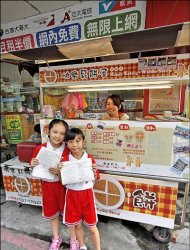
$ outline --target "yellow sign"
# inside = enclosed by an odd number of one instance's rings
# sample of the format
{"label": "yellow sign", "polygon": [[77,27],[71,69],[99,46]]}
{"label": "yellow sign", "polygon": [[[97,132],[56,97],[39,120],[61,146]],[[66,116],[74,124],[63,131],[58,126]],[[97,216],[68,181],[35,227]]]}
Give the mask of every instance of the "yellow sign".
{"label": "yellow sign", "polygon": [[8,132],[8,142],[11,143],[17,143],[22,141],[23,140],[22,136],[22,132],[21,125],[20,116],[18,115],[10,114],[12,115],[7,115],[5,116],[7,132]]}

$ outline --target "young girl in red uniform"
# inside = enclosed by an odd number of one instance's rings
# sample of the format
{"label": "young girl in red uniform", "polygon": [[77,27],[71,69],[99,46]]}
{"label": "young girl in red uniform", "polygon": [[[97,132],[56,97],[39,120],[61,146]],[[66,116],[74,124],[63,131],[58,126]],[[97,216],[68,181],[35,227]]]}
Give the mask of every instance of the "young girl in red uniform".
{"label": "young girl in red uniform", "polygon": [[[91,181],[79,183],[66,185],[65,206],[64,208],[63,223],[67,225],[70,233],[71,238],[70,243],[70,250],[87,249],[85,246],[82,246],[83,242],[83,234],[81,222],[83,221],[89,230],[96,250],[100,250],[100,239],[99,232],[96,225],[98,220],[97,215],[94,198],[93,187],[93,182]],[[96,169],[96,165],[93,156],[87,154],[84,150],[85,138],[82,131],[77,128],[71,128],[67,133],[65,137],[65,141],[70,151],[69,155],[63,158],[62,162],[67,161],[73,161],[84,160],[88,158],[92,158],[92,164],[94,169]],[[77,242],[75,233],[76,231],[78,241]],[[99,178],[98,171],[96,177]]]}
{"label": "young girl in red uniform", "polygon": [[[59,232],[59,214],[63,213],[65,198],[65,187],[60,183],[59,175],[60,171],[57,166],[53,166],[49,170],[50,173],[54,175],[54,181],[42,179],[42,200],[43,204],[42,211],[43,216],[51,222],[51,226],[53,234],[52,244],[48,250],[58,250],[62,242]],[[67,123],[64,120],[54,119],[49,123],[49,140],[48,142],[38,146],[35,150],[32,157],[31,164],[34,167],[40,163],[36,157],[38,153],[42,147],[47,147],[48,149],[55,150],[60,153],[62,157],[63,157],[69,154],[69,150],[64,144],[65,135],[69,128]]]}

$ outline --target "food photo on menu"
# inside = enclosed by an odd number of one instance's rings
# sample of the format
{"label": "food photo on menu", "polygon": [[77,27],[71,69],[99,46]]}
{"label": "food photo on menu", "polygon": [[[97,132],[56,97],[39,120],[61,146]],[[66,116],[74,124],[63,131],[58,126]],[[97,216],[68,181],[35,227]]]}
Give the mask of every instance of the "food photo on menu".
{"label": "food photo on menu", "polygon": [[172,172],[178,175],[178,176],[182,175],[185,169],[189,164],[189,162],[186,158],[182,157],[179,157],[177,161],[175,163],[171,168],[171,172]]}

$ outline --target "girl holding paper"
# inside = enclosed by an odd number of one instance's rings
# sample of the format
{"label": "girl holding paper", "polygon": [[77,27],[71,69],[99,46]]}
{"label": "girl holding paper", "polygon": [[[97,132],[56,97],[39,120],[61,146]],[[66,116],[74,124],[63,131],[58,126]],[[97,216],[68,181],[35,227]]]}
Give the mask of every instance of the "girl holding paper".
{"label": "girl holding paper", "polygon": [[[70,243],[70,250],[86,249],[86,247],[82,246],[83,242],[82,220],[89,230],[96,250],[101,250],[100,245],[100,239],[99,232],[96,225],[98,220],[97,215],[94,199],[93,186],[93,181],[78,182],[80,183],[66,185],[65,205],[64,210],[63,221],[68,227],[70,234],[71,238]],[[76,128],[71,128],[68,132],[65,137],[65,141],[70,151],[69,155],[63,158],[61,165],[62,165],[64,169],[64,162],[78,161],[78,163],[91,157],[92,162],[92,166],[96,171],[96,177],[99,178],[99,174],[96,168],[95,160],[92,155],[87,154],[84,150],[85,138],[83,133],[80,129]],[[75,232],[76,232],[77,238],[76,240]]]}
{"label": "girl holding paper", "polygon": [[[46,179],[42,179],[42,197],[43,205],[42,210],[43,210],[42,214],[46,219],[50,220],[52,229],[53,235],[52,243],[49,250],[58,250],[62,242],[59,232],[59,215],[63,213],[64,206],[65,200],[65,187],[61,184],[59,176],[60,172],[59,168],[56,166],[49,168],[49,172],[54,176],[53,180]],[[32,167],[39,165],[39,160],[36,158],[39,152],[42,147],[59,152],[62,158],[69,154],[69,150],[64,143],[65,135],[69,128],[67,123],[64,120],[54,119],[49,123],[49,140],[48,142],[38,146],[35,150],[32,157],[31,164]]]}

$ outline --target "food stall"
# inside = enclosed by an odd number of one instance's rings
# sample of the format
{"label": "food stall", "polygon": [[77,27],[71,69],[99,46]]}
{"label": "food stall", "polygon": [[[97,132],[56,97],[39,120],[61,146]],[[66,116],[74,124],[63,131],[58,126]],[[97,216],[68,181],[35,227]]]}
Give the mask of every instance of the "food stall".
{"label": "food stall", "polygon": [[[41,102],[44,119],[40,120],[43,142],[47,141],[47,127],[51,119],[58,116],[64,117],[70,126],[80,127],[84,132],[86,137],[86,150],[94,156],[101,174],[101,179],[95,184],[94,188],[98,213],[103,215],[156,225],[161,227],[164,223],[165,227],[170,228],[174,227],[176,205],[179,182],[188,182],[189,174],[189,129],[187,119],[178,114],[184,110],[185,90],[189,76],[189,54],[175,55],[173,65],[157,66],[142,66],[142,59],[123,60],[104,63],[94,63],[81,65],[43,67],[39,68]],[[128,101],[141,103],[141,110],[132,108],[133,113],[144,110],[144,114],[128,121],[105,121],[98,119],[105,111],[101,101],[112,91],[122,90],[126,95],[132,86],[134,89],[143,88],[145,98],[123,100],[125,105],[129,107]],[[85,93],[86,103],[86,109],[72,106],[72,101],[67,108],[61,106],[70,92],[75,93]],[[59,100],[60,105],[54,106],[52,101]],[[186,184],[186,189],[184,201],[186,202],[188,189]],[[171,56],[164,56],[167,63]],[[48,98],[44,95],[53,95],[54,98]],[[87,72],[83,79],[81,72]],[[173,115],[167,116],[169,110]],[[106,83],[109,87],[109,91],[106,90]],[[7,174],[4,169],[4,179]],[[147,62],[153,58],[146,58]],[[154,58],[157,62],[161,58]],[[181,65],[183,65],[183,72],[181,72]],[[91,75],[92,70],[97,73]],[[110,83],[116,87],[109,86]],[[156,90],[156,94],[151,92]],[[11,197],[7,195],[7,200]],[[18,201],[23,201],[19,197]],[[89,105],[91,110],[87,109]]]}
{"label": "food stall", "polygon": [[[64,99],[70,92],[75,94],[84,93],[89,107],[94,107],[89,101],[89,94],[96,93],[94,101],[100,105],[95,109],[86,111],[82,109],[79,117],[79,110],[70,103],[69,107],[61,106],[56,112],[60,113],[71,127],[79,127],[84,131],[86,139],[86,150],[94,156],[101,174],[101,179],[95,183],[94,189],[98,213],[103,215],[155,225],[160,227],[173,228],[174,224],[178,187],[179,182],[188,183],[189,173],[189,142],[190,131],[188,125],[188,118],[179,115],[184,109],[185,91],[189,77],[189,54],[172,56],[173,60],[172,66],[169,62],[171,56],[163,56],[164,66],[159,65],[160,58],[154,58],[154,66],[142,65],[142,60],[149,62],[153,58],[147,58],[100,63],[80,65],[47,67],[41,67],[39,71],[40,76],[41,96],[42,105],[51,106],[44,95],[47,89],[64,89],[65,93],[62,97],[64,103]],[[104,111],[99,100],[112,93],[121,90],[126,94],[132,87],[137,89],[141,87],[144,91],[144,99],[130,100],[136,103],[140,101],[144,114],[128,121],[106,121],[97,118],[97,114],[101,115]],[[46,115],[46,119],[40,119],[42,131],[42,140],[47,142],[47,127],[53,115],[53,111]],[[188,188],[188,184],[186,184],[183,215],[185,210]],[[126,112],[139,113],[139,109],[133,109]],[[81,72],[86,72],[86,77],[81,79]],[[92,68],[95,73],[96,77],[90,75]],[[115,80],[115,87],[109,86],[110,82],[114,85]],[[110,91],[105,90],[107,83]],[[129,99],[123,101],[127,105]],[[69,114],[72,109],[73,117]],[[75,71],[75,79],[72,78],[74,74]],[[101,74],[104,70],[105,74]]]}

